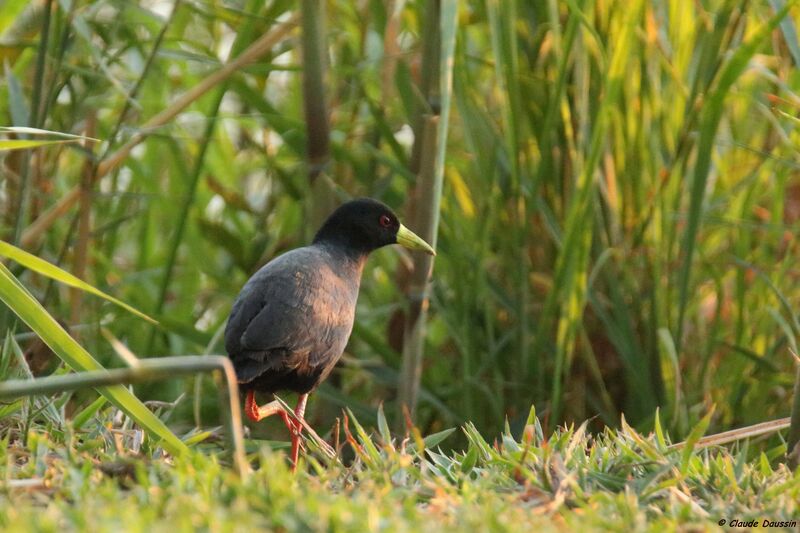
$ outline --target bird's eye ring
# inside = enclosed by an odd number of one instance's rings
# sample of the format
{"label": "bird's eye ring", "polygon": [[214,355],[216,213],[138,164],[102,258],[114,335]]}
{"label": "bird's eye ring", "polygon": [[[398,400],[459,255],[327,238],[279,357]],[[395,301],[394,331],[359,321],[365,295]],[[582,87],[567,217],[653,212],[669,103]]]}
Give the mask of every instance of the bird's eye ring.
{"label": "bird's eye ring", "polygon": [[391,224],[391,219],[386,215],[382,215],[379,220],[382,227],[389,227]]}

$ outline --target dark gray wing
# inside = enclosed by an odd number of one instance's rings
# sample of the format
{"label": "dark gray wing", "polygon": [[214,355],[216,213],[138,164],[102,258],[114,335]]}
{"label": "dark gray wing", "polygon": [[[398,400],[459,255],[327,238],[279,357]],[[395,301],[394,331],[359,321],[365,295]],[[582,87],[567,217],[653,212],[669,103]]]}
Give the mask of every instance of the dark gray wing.
{"label": "dark gray wing", "polygon": [[304,366],[313,367],[339,357],[343,351],[352,328],[359,277],[342,276],[341,265],[334,264],[330,255],[314,247],[295,249],[277,258],[258,271],[245,285],[235,303],[226,330],[226,348],[234,363],[240,381],[247,382],[272,369],[283,369]]}

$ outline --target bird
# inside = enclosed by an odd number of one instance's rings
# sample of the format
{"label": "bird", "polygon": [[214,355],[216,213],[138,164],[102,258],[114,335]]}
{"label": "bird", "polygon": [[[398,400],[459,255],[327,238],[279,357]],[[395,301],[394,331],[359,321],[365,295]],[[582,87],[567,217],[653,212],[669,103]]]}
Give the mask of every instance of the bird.
{"label": "bird", "polygon": [[[244,407],[245,415],[254,422],[278,414],[291,434],[291,462],[293,472],[297,466],[303,421],[308,396],[326,379],[342,355],[352,331],[362,274],[367,258],[372,251],[387,245],[396,244],[436,256],[430,245],[402,224],[395,213],[383,203],[369,198],[360,198],[343,203],[324,221],[310,245],[293,249],[269,261],[247,281],[234,301],[225,330],[225,347],[234,367],[240,388],[246,395]],[[272,396],[280,390],[299,394],[293,418],[277,400],[258,406],[256,392]]]}

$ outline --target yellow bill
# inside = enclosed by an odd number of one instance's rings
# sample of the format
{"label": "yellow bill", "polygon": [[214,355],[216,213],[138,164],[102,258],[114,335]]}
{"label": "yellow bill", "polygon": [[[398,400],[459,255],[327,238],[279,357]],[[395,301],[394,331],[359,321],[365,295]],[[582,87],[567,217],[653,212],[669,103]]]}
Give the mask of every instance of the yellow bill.
{"label": "yellow bill", "polygon": [[397,233],[397,243],[411,250],[418,250],[423,251],[433,256],[437,254],[430,245],[421,238],[404,226],[401,223]]}

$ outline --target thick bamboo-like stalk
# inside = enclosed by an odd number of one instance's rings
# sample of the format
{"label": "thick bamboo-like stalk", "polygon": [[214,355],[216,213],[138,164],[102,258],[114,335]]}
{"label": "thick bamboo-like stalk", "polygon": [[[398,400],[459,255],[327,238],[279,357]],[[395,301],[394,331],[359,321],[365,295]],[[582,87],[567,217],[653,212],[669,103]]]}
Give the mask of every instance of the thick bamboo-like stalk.
{"label": "thick bamboo-like stalk", "polygon": [[[440,62],[441,50],[440,27],[440,14],[441,8],[439,0],[428,0],[424,6],[419,89],[424,101],[417,103],[417,112],[411,123],[415,138],[408,169],[418,177],[409,204],[408,214],[412,229],[435,247],[429,235],[425,234],[418,222],[418,213],[425,208],[419,205],[421,197],[427,194],[434,171],[437,136],[434,110],[438,111]],[[402,364],[398,387],[398,398],[396,428],[402,430],[405,415],[414,413],[420,387],[424,347],[424,325],[427,318],[427,280],[432,268],[432,259],[415,257],[409,284],[406,290],[406,306],[403,327]],[[424,277],[421,281],[420,268],[424,268]]]}
{"label": "thick bamboo-like stalk", "polygon": [[[98,164],[95,179],[99,179],[119,166],[135,146],[141,143],[154,130],[166,124],[213,88],[272,49],[275,45],[290,34],[297,24],[299,15],[295,14],[254,42],[240,55],[203,80],[176,100],[167,108],[150,119],[139,128],[139,132],[115,152]],[[61,215],[69,210],[80,197],[80,186],[72,189],[56,204],[36,220],[23,232],[20,240],[23,248],[30,248],[36,241]]]}
{"label": "thick bamboo-like stalk", "polygon": [[[95,164],[92,157],[88,157],[84,162],[80,185],[78,225],[77,226],[78,236],[73,255],[73,272],[75,276],[81,279],[85,277],[90,244],[92,191],[94,182]],[[79,322],[80,310],[83,291],[73,289],[70,296],[71,322],[75,323]],[[87,138],[93,138],[95,133],[96,119],[96,113],[93,109],[89,114],[86,121],[87,125],[86,132]],[[88,139],[83,143],[88,153],[93,154],[94,141]]]}
{"label": "thick bamboo-like stalk", "polygon": [[[416,253],[407,294],[407,311],[404,328],[401,378],[399,385],[399,407],[402,413],[404,406],[412,415],[416,405],[420,384],[424,349],[425,327],[428,305],[428,281],[433,267],[433,258],[427,254]],[[439,200],[429,193],[435,188],[436,174],[436,141],[439,117],[434,115],[425,115],[422,120],[423,127],[420,133],[423,140],[420,158],[420,172],[417,179],[416,196],[419,200],[415,210],[413,230],[425,240],[435,246],[436,232],[432,214],[438,211]],[[399,415],[398,420],[404,419]]]}
{"label": "thick bamboo-like stalk", "polygon": [[[419,171],[415,194],[416,207],[413,217],[413,229],[436,249],[436,245],[444,172],[448,121],[451,96],[458,3],[454,0],[430,0],[426,12],[426,17],[432,17],[436,24],[426,30],[426,38],[435,43],[435,50],[426,54],[427,60],[438,67],[438,77],[429,87],[429,96],[438,101],[431,100],[433,114],[423,112],[421,133],[415,140],[415,150],[420,154]],[[404,408],[413,414],[416,406],[421,377],[425,331],[428,303],[428,283],[433,263],[432,258],[426,254],[414,253],[414,271],[407,301],[407,311],[404,329],[403,366],[400,379],[398,405],[401,420]]]}
{"label": "thick bamboo-like stalk", "polygon": [[205,372],[220,372],[226,384],[219,386],[221,412],[224,414],[228,440],[235,467],[241,476],[245,477],[249,473],[250,469],[246,459],[243,441],[241,413],[238,401],[239,397],[238,386],[233,366],[229,359],[223,356],[178,356],[141,360],[138,366],[130,368],[90,371],[49,377],[32,380],[11,380],[0,383],[0,399],[12,399],[24,396],[53,394],[88,388],[105,387],[113,385],[137,383],[159,379],[165,379]]}
{"label": "thick bamboo-like stalk", "polygon": [[428,0],[424,6],[423,29],[423,37],[421,56],[419,90],[424,99],[423,103],[418,101],[418,109],[412,123],[415,139],[409,164],[409,169],[415,174],[420,172],[422,153],[424,145],[422,140],[424,125],[424,116],[439,111],[439,90],[441,41],[440,36],[440,0]]}
{"label": "thick bamboo-like stalk", "polygon": [[326,55],[327,45],[325,21],[325,3],[317,0],[303,0],[301,20],[302,28],[302,47],[303,73],[302,77],[304,113],[306,124],[306,162],[308,170],[310,193],[310,227],[319,227],[335,206],[335,200],[329,180],[323,179],[325,170],[330,158],[330,135],[329,112],[327,102],[327,75],[328,63]]}
{"label": "thick bamboo-like stalk", "polygon": [[302,20],[303,100],[307,133],[307,144],[306,149],[309,168],[309,175],[312,180],[322,171],[329,158],[329,125],[325,83],[327,65],[326,56],[325,3],[314,0],[302,0]]}
{"label": "thick bamboo-like stalk", "polygon": [[[46,0],[45,5],[40,40],[38,50],[35,76],[29,120],[29,124],[18,124],[22,126],[30,126],[36,128],[40,126],[41,118],[39,114],[43,84],[49,38],[53,0]],[[20,242],[24,225],[27,223],[28,209],[31,193],[31,152],[26,151],[21,171],[17,211],[17,216],[11,241],[15,245]]]}

